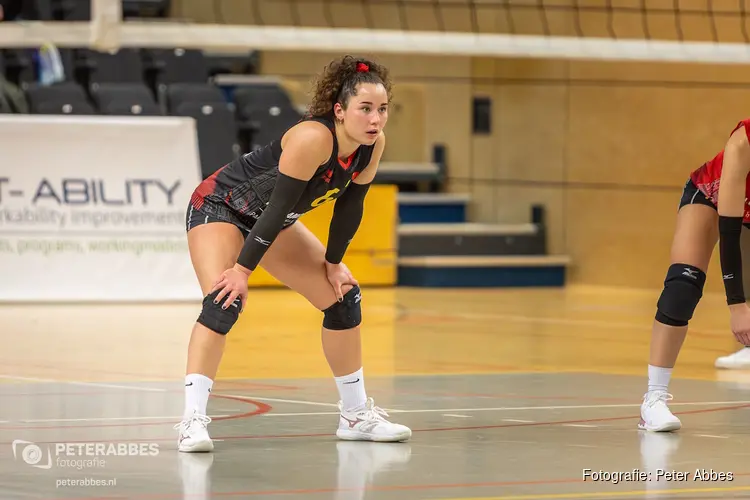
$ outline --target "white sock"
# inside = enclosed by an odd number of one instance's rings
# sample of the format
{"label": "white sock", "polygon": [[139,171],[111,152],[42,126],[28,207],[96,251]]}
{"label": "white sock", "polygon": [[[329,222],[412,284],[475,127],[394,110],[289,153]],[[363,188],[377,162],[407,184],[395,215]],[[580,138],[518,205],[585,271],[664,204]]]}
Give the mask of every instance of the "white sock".
{"label": "white sock", "polygon": [[359,370],[351,374],[335,378],[340,397],[343,403],[343,409],[347,411],[364,406],[367,400],[364,383],[363,370],[361,367]]}
{"label": "white sock", "polygon": [[648,376],[649,380],[648,387],[648,392],[657,391],[668,391],[668,387],[672,372],[672,368],[656,367],[658,366],[648,365]]}
{"label": "white sock", "polygon": [[191,415],[195,412],[202,415],[206,415],[207,409],[207,405],[213,382],[211,379],[201,374],[192,373],[185,377],[185,405],[184,416],[186,417]]}

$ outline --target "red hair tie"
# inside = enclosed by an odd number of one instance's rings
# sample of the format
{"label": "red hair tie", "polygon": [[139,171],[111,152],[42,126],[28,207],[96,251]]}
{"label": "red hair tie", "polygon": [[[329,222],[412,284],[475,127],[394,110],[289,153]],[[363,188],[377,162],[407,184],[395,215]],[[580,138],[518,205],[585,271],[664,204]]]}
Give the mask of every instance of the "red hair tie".
{"label": "red hair tie", "polygon": [[366,64],[361,62],[357,64],[357,72],[369,72],[369,66]]}

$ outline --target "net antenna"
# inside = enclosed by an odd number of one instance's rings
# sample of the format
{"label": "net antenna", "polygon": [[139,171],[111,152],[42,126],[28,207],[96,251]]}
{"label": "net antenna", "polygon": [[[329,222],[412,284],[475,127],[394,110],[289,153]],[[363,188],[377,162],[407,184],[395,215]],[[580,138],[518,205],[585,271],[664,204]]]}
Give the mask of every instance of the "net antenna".
{"label": "net antenna", "polygon": [[[288,26],[263,25],[262,0],[252,1],[257,25],[203,24],[175,21],[122,20],[121,0],[92,0],[92,18],[91,22],[8,22],[0,24],[0,46],[6,48],[37,47],[48,42],[64,47],[113,51],[121,47],[142,48],[174,48],[217,50],[239,50],[388,53],[445,56],[469,56],[621,61],[679,62],[719,64],[750,64],[750,44],[746,24],[746,0],[738,0],[735,11],[716,10],[713,0],[706,0],[703,10],[690,10],[708,19],[711,40],[685,40],[680,17],[689,11],[674,0],[671,12],[675,17],[677,40],[659,39],[648,22],[648,12],[663,12],[664,8],[649,7],[648,0],[639,0],[637,9],[641,11],[642,32],[635,39],[615,30],[617,14],[632,15],[632,9],[607,0],[597,7],[575,0],[564,5],[546,0],[519,2],[508,0],[335,0],[324,1],[328,27],[302,27],[298,13],[307,0],[272,0],[294,4]],[[334,26],[331,9],[342,3],[360,6],[367,28]],[[434,10],[436,31],[421,31],[410,29],[409,11]],[[400,29],[376,29],[375,9],[395,5]],[[521,32],[519,21],[530,6],[541,10],[542,34]],[[470,31],[453,30],[451,11],[447,11],[448,6],[464,5],[470,12]],[[733,16],[739,19],[740,30],[727,37],[717,31],[717,16]],[[586,35],[581,17],[595,12],[601,16],[601,36]],[[508,32],[496,33],[479,28],[488,13],[505,19]],[[570,15],[570,29],[564,34],[555,34],[551,19],[559,20],[562,11]],[[718,42],[720,38],[738,40],[731,42]]]}

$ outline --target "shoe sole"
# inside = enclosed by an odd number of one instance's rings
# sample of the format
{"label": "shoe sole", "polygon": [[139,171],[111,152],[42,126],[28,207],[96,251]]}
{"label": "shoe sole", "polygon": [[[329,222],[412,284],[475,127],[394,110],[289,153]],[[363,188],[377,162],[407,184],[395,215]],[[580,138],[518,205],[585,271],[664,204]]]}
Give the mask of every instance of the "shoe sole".
{"label": "shoe sole", "polygon": [[718,369],[735,370],[745,370],[750,369],[750,364],[746,363],[728,363],[716,362],[714,367]]}
{"label": "shoe sole", "polygon": [[638,425],[639,429],[648,431],[653,432],[669,432],[681,429],[681,423],[677,422],[668,423],[661,426],[648,426],[641,420]]}
{"label": "shoe sole", "polygon": [[178,452],[191,453],[205,453],[214,451],[214,446],[212,441],[208,441],[206,442],[199,442],[194,445],[190,446],[186,446],[178,445]]}
{"label": "shoe sole", "polygon": [[410,431],[399,434],[386,436],[379,436],[346,429],[338,429],[335,435],[340,439],[347,441],[361,441],[384,442],[400,442],[408,440],[411,436]]}

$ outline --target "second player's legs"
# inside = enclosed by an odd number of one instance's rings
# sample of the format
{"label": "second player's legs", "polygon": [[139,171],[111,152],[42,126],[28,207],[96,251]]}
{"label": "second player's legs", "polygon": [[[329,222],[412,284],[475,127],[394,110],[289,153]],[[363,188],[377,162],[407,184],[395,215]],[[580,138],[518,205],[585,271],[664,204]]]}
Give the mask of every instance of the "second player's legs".
{"label": "second player's legs", "polygon": [[681,425],[679,421],[667,408],[665,402],[670,399],[668,388],[672,372],[687,333],[689,322],[701,298],[710,259],[718,238],[718,215],[715,208],[702,204],[689,204],[681,208],[678,214],[671,252],[671,261],[662,292],[657,303],[657,311],[652,330],[648,371],[649,379],[648,391],[645,396],[640,427],[648,430],[665,431],[678,429]]}
{"label": "second player's legs", "polygon": [[[718,215],[715,209],[705,205],[695,204],[684,206],[678,214],[671,252],[671,265],[669,273],[674,275],[678,279],[667,280],[675,284],[665,285],[658,307],[661,314],[654,320],[650,357],[650,365],[673,368],[687,332],[687,324],[701,295],[707,269],[718,238]],[[686,268],[693,268],[689,272]]]}
{"label": "second player's legs", "polygon": [[339,303],[327,277],[325,263],[325,247],[302,223],[298,222],[281,232],[259,264],[277,279],[306,298],[316,308],[324,312],[324,317],[321,335],[324,353],[335,380],[341,400],[340,406],[342,414],[337,435],[344,439],[361,439],[383,441],[397,441],[407,439],[412,434],[408,428],[388,422],[382,418],[381,410],[373,406],[366,394],[362,363],[360,329],[362,296],[358,286],[347,285],[343,286],[344,300]]}

